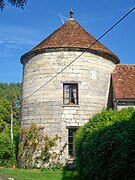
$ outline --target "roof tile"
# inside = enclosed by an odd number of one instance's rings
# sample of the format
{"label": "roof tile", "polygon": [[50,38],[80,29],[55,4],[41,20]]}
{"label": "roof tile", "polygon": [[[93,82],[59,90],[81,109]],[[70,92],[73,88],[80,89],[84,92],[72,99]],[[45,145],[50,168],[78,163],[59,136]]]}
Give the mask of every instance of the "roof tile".
{"label": "roof tile", "polygon": [[115,69],[113,73],[112,74],[113,87],[114,91],[114,95],[116,99],[135,99],[135,64],[131,65],[127,64],[128,65],[122,64],[118,64]]}
{"label": "roof tile", "polygon": [[[91,50],[98,53],[99,55],[104,54],[108,55],[115,59],[115,63],[119,63],[119,58],[111,52],[111,51],[98,41],[82,27],[72,18],[71,18],[59,28],[55,31],[48,37],[35,47],[29,52],[31,52],[49,48],[83,48]],[[96,44],[93,44],[94,43]]]}

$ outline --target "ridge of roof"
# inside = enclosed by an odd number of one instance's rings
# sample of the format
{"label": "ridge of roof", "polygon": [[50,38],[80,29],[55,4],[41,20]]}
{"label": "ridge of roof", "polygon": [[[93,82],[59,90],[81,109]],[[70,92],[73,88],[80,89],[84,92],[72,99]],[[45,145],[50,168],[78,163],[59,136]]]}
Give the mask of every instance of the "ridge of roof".
{"label": "ridge of roof", "polygon": [[99,55],[104,56],[102,55],[107,55],[114,59],[115,63],[119,63],[120,62],[119,58],[115,55],[106,47],[98,41],[90,34],[78,23],[73,19],[75,18],[68,18],[70,19],[66,22],[60,27],[40,43],[32,49],[31,50],[30,52],[39,51],[44,50],[42,49],[60,48],[77,48],[89,50],[93,51]]}
{"label": "ridge of roof", "polygon": [[112,74],[112,78],[114,93],[115,99],[135,99],[135,64],[119,64],[117,65],[116,66],[114,72]]}

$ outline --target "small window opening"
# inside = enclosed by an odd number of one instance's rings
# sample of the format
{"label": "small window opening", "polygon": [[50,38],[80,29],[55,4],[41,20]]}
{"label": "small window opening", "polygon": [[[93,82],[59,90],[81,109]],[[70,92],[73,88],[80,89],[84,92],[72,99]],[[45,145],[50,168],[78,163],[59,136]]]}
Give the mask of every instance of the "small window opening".
{"label": "small window opening", "polygon": [[77,129],[69,129],[68,132],[68,151],[70,158],[74,158],[75,156],[75,143],[74,145],[75,136]]}
{"label": "small window opening", "polygon": [[78,84],[63,84],[63,104],[66,105],[78,105]]}

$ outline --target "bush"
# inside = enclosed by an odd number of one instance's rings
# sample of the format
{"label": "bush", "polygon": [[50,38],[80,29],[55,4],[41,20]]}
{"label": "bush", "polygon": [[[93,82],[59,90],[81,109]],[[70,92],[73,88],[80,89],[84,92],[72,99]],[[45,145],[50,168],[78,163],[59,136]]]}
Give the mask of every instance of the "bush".
{"label": "bush", "polygon": [[53,148],[57,146],[57,141],[61,139],[61,137],[60,136],[56,134],[54,137],[55,138],[50,138],[49,136],[44,133],[44,127],[37,126],[36,124],[32,123],[30,127],[26,127],[20,128],[20,141],[18,149],[18,162],[19,167],[24,168],[45,168],[47,167],[49,169],[54,168],[54,169],[60,166],[60,159],[62,155],[65,148],[66,148],[66,144],[58,151],[60,152],[55,152],[55,148]]}
{"label": "bush", "polygon": [[75,143],[76,151],[76,158],[77,168],[80,175],[81,179],[100,180],[106,179],[107,180],[117,180],[121,179],[122,180],[135,179],[135,111],[132,107],[128,109],[124,109],[120,111],[104,110],[96,115],[86,124],[77,131]]}
{"label": "bush", "polygon": [[15,143],[11,144],[10,143],[10,132],[8,128],[7,130],[6,130],[2,132],[0,132],[0,166],[12,167],[13,164],[16,164],[16,147]]}

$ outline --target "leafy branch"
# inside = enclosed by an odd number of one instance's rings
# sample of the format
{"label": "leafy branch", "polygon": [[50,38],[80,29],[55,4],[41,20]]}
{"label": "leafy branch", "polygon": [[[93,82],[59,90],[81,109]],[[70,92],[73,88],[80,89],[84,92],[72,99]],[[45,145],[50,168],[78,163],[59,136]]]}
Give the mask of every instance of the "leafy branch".
{"label": "leafy branch", "polygon": [[[11,5],[16,7],[19,8],[23,9],[26,4],[28,0],[8,0],[8,1]],[[5,6],[5,0],[0,0],[0,8],[3,12],[3,10]]]}

